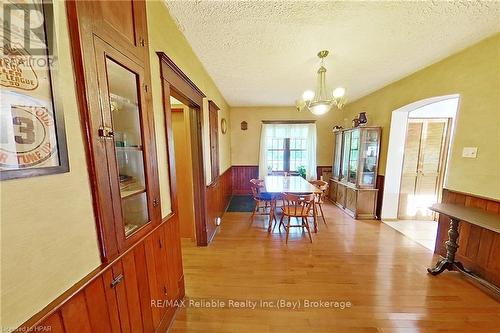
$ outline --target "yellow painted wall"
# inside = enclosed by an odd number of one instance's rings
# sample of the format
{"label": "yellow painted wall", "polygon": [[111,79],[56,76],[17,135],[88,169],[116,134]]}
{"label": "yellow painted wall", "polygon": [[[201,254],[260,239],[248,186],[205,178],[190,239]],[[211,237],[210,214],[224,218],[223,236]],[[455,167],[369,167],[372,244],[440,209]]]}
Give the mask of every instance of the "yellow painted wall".
{"label": "yellow painted wall", "polygon": [[83,138],[79,118],[79,111],[77,106],[64,1],[54,1],[55,19],[57,30],[57,43],[59,51],[58,73],[61,77],[59,88],[61,93],[67,138],[70,169],[70,173],[5,181],[0,182],[1,190],[1,284],[1,328],[14,329],[49,303],[98,266],[100,262],[90,188],[85,157]]}
{"label": "yellow painted wall", "polygon": [[194,201],[193,184],[193,174],[191,150],[189,112],[187,108],[183,105],[176,105],[171,108],[181,108],[185,110],[184,112],[172,112],[172,126],[174,138],[175,157],[176,165],[177,195],[180,226],[180,233],[181,237],[195,239]]}
{"label": "yellow painted wall", "polygon": [[[493,198],[500,199],[500,33],[385,87],[369,95],[349,104],[341,111],[332,111],[318,120],[318,165],[330,165],[332,160],[333,138],[330,128],[338,124],[348,128],[352,119],[361,111],[366,111],[370,125],[383,126],[382,149],[379,172],[384,175],[391,117],[392,111],[411,103],[431,97],[453,94],[461,94],[456,130],[451,153],[446,187],[455,190]],[[314,115],[297,113],[294,108],[268,108],[231,108],[232,138],[232,165],[258,164],[258,149],[260,134],[260,121],[266,119],[314,119]],[[461,158],[462,147],[478,147],[478,157],[474,159]],[[248,121],[249,130],[241,132],[239,123],[244,120]]]}
{"label": "yellow painted wall", "polygon": [[[153,107],[154,111],[156,136],[158,151],[158,158],[162,213],[165,217],[170,211],[170,203],[168,181],[168,161],[167,161],[163,111],[159,61],[156,52],[161,51],[168,55],[176,64],[198,87],[207,97],[204,101],[204,110],[203,135],[206,184],[210,183],[209,133],[208,122],[208,100],[212,100],[220,107],[219,119],[224,118],[229,119],[229,107],[216,86],[196,56],[182,33],[178,30],[163,1],[147,1],[148,28],[149,35],[152,81]],[[219,130],[219,137],[220,169],[221,173],[231,166],[230,145],[230,134],[222,135]]]}
{"label": "yellow painted wall", "polygon": [[[258,165],[260,137],[262,120],[316,120],[317,132],[318,139],[317,144],[317,165],[330,165],[332,162],[333,138],[333,133],[331,130],[333,122],[333,111],[322,117],[316,116],[309,112],[298,112],[295,107],[232,107],[231,112],[231,159],[233,165]],[[248,130],[242,131],[240,125],[242,121],[248,122]]]}

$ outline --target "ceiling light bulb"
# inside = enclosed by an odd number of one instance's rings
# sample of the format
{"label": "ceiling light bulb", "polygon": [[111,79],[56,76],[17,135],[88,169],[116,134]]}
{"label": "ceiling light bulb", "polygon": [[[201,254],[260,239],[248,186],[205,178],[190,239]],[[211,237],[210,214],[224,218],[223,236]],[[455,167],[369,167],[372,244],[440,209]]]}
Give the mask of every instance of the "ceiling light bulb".
{"label": "ceiling light bulb", "polygon": [[336,98],[340,98],[344,96],[345,94],[345,90],[346,92],[345,88],[341,87],[338,87],[333,90],[333,97]]}
{"label": "ceiling light bulb", "polygon": [[314,91],[310,90],[306,90],[303,94],[302,96],[304,101],[310,101],[314,98],[315,94]]}

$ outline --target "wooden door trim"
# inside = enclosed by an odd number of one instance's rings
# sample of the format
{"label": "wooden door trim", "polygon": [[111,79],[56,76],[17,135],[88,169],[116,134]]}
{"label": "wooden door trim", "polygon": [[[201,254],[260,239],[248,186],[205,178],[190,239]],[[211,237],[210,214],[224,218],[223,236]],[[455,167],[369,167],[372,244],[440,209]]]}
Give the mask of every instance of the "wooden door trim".
{"label": "wooden door trim", "polygon": [[[219,129],[218,131],[219,124],[219,120],[218,111],[221,109],[210,99],[208,103],[209,107],[209,130],[210,152],[210,161],[211,163],[210,168],[211,180],[211,184],[217,181],[220,175],[219,150]],[[215,130],[215,135],[212,135],[214,130]]]}
{"label": "wooden door trim", "polygon": [[202,139],[203,108],[203,100],[206,96],[202,92],[164,52],[157,52],[160,63],[160,73],[162,84],[162,98],[165,117],[165,126],[167,141],[167,150],[169,173],[169,179],[171,203],[173,213],[177,214],[178,210],[178,201],[176,193],[177,183],[175,169],[175,155],[173,143],[173,136],[170,97],[172,95],[183,103],[190,107],[190,127],[193,174],[195,225],[196,241],[198,246],[208,246],[208,239],[206,221],[207,220],[206,211],[205,176]]}

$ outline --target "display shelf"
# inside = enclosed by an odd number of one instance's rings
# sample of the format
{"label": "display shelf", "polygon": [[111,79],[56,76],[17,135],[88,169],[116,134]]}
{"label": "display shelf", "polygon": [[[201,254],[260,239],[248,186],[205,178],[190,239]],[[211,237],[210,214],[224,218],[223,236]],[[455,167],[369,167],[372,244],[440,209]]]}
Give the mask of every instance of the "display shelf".
{"label": "display shelf", "polygon": [[125,224],[124,227],[125,236],[128,237],[133,234],[133,233],[139,229],[139,227],[138,225],[130,224]]}
{"label": "display shelf", "polygon": [[122,199],[125,199],[145,192],[146,191],[144,187],[141,187],[141,188],[126,190],[121,190],[120,193]]}
{"label": "display shelf", "polygon": [[141,152],[143,151],[142,146],[115,146],[115,149],[118,151],[131,152],[138,151],[136,152]]}

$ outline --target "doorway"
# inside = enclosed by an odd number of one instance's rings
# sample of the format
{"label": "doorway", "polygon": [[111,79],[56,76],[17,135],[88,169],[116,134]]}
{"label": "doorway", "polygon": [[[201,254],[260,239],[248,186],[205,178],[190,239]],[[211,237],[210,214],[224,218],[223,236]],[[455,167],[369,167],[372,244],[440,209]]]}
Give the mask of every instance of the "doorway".
{"label": "doorway", "polygon": [[[159,57],[163,90],[163,99],[167,140],[170,190],[172,213],[181,216],[180,206],[186,205],[187,200],[193,205],[194,227],[194,234],[197,246],[208,246],[206,219],[206,208],[205,173],[203,154],[202,129],[203,109],[203,101],[206,96],[201,91],[175,64],[164,52],[156,52]],[[179,188],[185,186],[184,179],[177,177],[177,170],[185,160],[180,165],[176,160],[173,125],[173,109],[171,100],[183,108],[183,118],[185,114],[189,124],[188,130],[190,146],[186,148],[190,155],[191,165],[192,185],[189,190],[192,195],[192,201],[179,196],[184,189]],[[180,220],[180,225],[188,225],[191,223]]]}
{"label": "doorway", "polygon": [[196,241],[195,232],[194,205],[194,196],[193,177],[190,130],[189,107],[173,97],[174,96],[170,96],[172,124],[172,128],[174,143],[175,162],[176,164],[175,170],[177,183],[177,199],[180,228],[180,234],[181,238],[187,238],[193,241]]}
{"label": "doorway", "polygon": [[407,126],[399,199],[398,214],[398,219],[403,220],[433,220],[436,218],[435,213],[426,208],[438,201],[442,188],[447,157],[450,129],[451,118],[409,118]]}
{"label": "doorway", "polygon": [[432,212],[426,208],[440,201],[442,189],[446,184],[446,172],[449,152],[452,146],[454,126],[458,109],[459,95],[449,95],[430,98],[419,101],[395,110],[392,114],[386,167],[381,217],[382,221],[428,249],[433,250],[437,231],[437,223]]}

